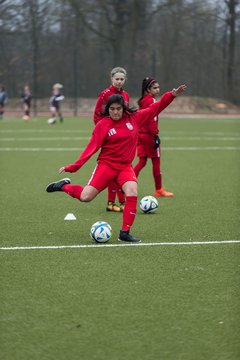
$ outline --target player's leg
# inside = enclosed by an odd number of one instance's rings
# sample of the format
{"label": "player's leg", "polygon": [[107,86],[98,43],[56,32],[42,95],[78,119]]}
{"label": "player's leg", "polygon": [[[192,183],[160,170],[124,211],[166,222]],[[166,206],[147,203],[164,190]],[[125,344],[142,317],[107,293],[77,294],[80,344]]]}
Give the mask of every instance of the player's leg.
{"label": "player's leg", "polygon": [[123,211],[125,206],[126,201],[125,196],[125,195],[122,190],[119,186],[118,184],[117,187],[117,195],[119,203],[119,207],[121,211]]}
{"label": "player's leg", "polygon": [[99,192],[97,189],[90,185],[85,185],[87,186],[83,187],[80,185],[71,184],[71,180],[69,178],[65,178],[55,182],[54,182],[48,185],[46,189],[47,192],[52,192],[61,191],[66,193],[72,197],[77,199],[83,202],[89,202],[95,198]]}
{"label": "player's leg", "polygon": [[115,182],[113,181],[111,181],[108,186],[108,201],[106,209],[106,211],[118,212],[122,212],[121,211],[120,207],[116,205],[115,200],[116,202],[116,196],[118,189]]}
{"label": "player's leg", "polygon": [[61,110],[60,112],[60,110],[59,108],[57,111],[57,113],[61,124],[63,122],[64,120]]}
{"label": "player's leg", "polygon": [[147,157],[139,157],[139,161],[138,162],[134,167],[135,168],[133,168],[136,175],[138,177],[140,172],[146,165],[147,161]]}
{"label": "player's leg", "polygon": [[[118,212],[122,212],[124,208],[125,204],[125,196],[120,187],[115,181],[112,181],[108,186],[108,201],[106,209],[108,211]],[[119,205],[116,204],[116,196],[118,197]]]}
{"label": "player's leg", "polygon": [[87,202],[93,200],[97,195],[97,194],[103,190],[108,187],[109,183],[115,178],[117,173],[116,170],[109,168],[106,164],[102,163],[101,164],[97,164],[89,180],[87,185],[86,185],[81,193],[80,200],[80,201]]}
{"label": "player's leg", "polygon": [[24,121],[28,121],[30,117],[29,116],[30,112],[29,111],[29,107],[27,103],[24,103],[23,106],[24,110],[24,114],[23,119]]}
{"label": "player's leg", "polygon": [[163,188],[162,187],[162,175],[160,171],[160,157],[155,157],[151,159],[152,163],[152,172],[154,180],[155,188],[155,190]]}
{"label": "player's leg", "polygon": [[80,185],[75,184],[71,184],[71,180],[69,178],[65,178],[55,182],[49,184],[46,189],[47,192],[53,192],[60,191],[66,193],[72,197],[77,199],[83,202],[88,202],[94,199],[97,195],[100,192],[107,187],[109,183],[116,175],[116,170],[110,169],[107,165],[103,164],[97,164],[89,180],[87,185],[84,187]]}
{"label": "player's leg", "polygon": [[134,171],[137,177],[139,176],[139,174],[144,167],[146,166],[148,155],[149,141],[149,137],[152,138],[152,137],[148,135],[150,134],[140,133],[138,139],[137,151],[137,155],[139,159],[137,163],[134,167]]}
{"label": "player's leg", "polygon": [[134,172],[132,167],[129,167],[120,173],[122,174],[117,179],[119,183],[122,187],[123,192],[125,193],[126,201],[125,206],[123,212],[123,216],[122,229],[120,230],[119,239],[120,241],[135,242],[140,242],[141,240],[131,235],[130,234],[130,229],[134,222],[136,216],[137,208],[137,180]]}
{"label": "player's leg", "polygon": [[57,111],[56,107],[52,106],[50,108],[51,114],[51,118],[48,119],[48,124],[55,124],[56,122],[56,117]]}
{"label": "player's leg", "polygon": [[75,185],[71,184],[71,180],[68,178],[64,178],[62,179],[51,183],[47,186],[46,191],[50,193],[53,192],[65,192],[69,194],[71,196],[80,200],[80,196],[83,189],[83,187],[79,185]]}
{"label": "player's leg", "polygon": [[171,192],[166,191],[166,190],[162,185],[162,176],[160,167],[161,161],[160,157],[154,157],[150,160],[152,160],[152,169],[154,180],[155,185],[155,189],[154,196],[159,197],[171,197],[175,195]]}

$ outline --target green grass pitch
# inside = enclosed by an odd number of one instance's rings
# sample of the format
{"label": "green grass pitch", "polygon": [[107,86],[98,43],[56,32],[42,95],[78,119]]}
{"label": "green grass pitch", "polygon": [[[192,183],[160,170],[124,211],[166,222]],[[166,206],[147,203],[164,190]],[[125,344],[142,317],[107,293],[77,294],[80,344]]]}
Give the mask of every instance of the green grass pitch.
{"label": "green grass pitch", "polygon": [[[106,212],[107,191],[102,192],[93,202],[84,204],[61,193],[49,194],[44,191],[47,184],[62,177],[57,169],[74,161],[87,143],[93,127],[91,118],[66,118],[63,124],[47,125],[46,118],[34,118],[27,124],[19,118],[5,118],[0,123],[1,209],[0,258],[0,360],[187,360],[236,360],[240,358],[239,273],[240,244],[232,240],[240,240],[239,228],[240,208],[240,119],[222,118],[175,119],[161,116],[160,120],[163,182],[167,190],[174,192],[175,198],[160,198],[157,213],[146,215],[139,210],[131,233],[143,239],[144,246],[125,246],[116,240],[122,222],[120,214]],[[107,221],[113,227],[113,235],[109,243],[116,246],[77,247],[71,248],[66,246],[94,245],[89,236],[90,225],[99,220]],[[150,161],[139,176],[139,199],[154,192]],[[95,165],[96,155],[78,173],[68,175],[74,183],[85,185]],[[63,221],[67,213],[74,213],[77,221]],[[26,247],[18,250],[3,250],[7,248]]]}

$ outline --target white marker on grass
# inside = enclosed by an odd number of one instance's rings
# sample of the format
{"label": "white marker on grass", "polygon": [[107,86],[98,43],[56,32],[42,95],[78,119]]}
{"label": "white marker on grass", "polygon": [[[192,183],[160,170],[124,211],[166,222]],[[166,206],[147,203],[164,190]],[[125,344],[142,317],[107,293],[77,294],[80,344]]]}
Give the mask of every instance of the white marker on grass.
{"label": "white marker on grass", "polygon": [[69,213],[65,216],[64,220],[76,220],[76,218],[74,214],[73,213]]}

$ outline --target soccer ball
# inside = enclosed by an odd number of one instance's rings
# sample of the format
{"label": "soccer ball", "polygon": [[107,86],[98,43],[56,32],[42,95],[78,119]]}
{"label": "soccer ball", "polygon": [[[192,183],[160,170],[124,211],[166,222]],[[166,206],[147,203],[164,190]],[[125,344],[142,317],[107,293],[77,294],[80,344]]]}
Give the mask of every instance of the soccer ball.
{"label": "soccer ball", "polygon": [[142,198],[140,202],[140,209],[145,213],[154,213],[158,208],[158,203],[157,199],[153,196],[149,195]]}
{"label": "soccer ball", "polygon": [[29,121],[30,117],[28,115],[24,115],[22,119],[26,122]]}
{"label": "soccer ball", "polygon": [[56,123],[56,118],[49,118],[47,121],[48,124],[51,125]]}
{"label": "soccer ball", "polygon": [[112,235],[112,229],[110,225],[107,222],[103,221],[98,221],[92,225],[90,231],[90,235],[91,239],[99,243],[104,243],[110,240],[110,239]]}

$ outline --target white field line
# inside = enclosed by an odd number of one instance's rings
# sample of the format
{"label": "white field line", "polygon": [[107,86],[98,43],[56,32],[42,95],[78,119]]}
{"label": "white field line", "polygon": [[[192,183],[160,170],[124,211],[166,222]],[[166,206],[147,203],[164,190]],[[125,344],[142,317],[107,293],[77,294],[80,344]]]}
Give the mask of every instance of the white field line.
{"label": "white field line", "polygon": [[[2,134],[6,133],[7,134],[13,134],[11,133],[17,134],[22,133],[26,134],[33,133],[35,134],[40,133],[40,134],[49,133],[53,134],[53,130],[43,129],[1,129],[0,133]],[[216,137],[221,137],[225,138],[230,137],[238,137],[239,139],[239,133],[237,132],[231,132],[225,133],[227,132],[213,131],[204,131],[206,132],[201,132],[201,136],[204,137],[210,136],[211,138],[216,139]],[[186,131],[182,131],[180,130],[178,131],[164,131],[164,133],[162,133],[163,139],[166,136],[175,138],[175,137],[180,135],[184,135],[184,138],[188,139],[188,138],[193,136],[197,138],[200,137],[199,132],[195,131],[188,132],[186,136]],[[69,129],[62,130],[60,129],[54,129],[54,134],[60,133],[72,133],[76,134],[85,133],[90,134],[92,130],[82,129],[73,130]]]}
{"label": "white field line", "polygon": [[[35,133],[33,134],[40,133],[53,133],[53,131],[52,129],[46,130],[48,129],[1,129],[1,133]],[[70,129],[54,129],[54,134],[59,133],[75,133],[76,135],[76,132],[81,133],[89,133],[89,130],[85,129],[72,130]]]}
{"label": "white field line", "polygon": [[33,148],[25,148],[17,147],[15,148],[8,147],[4,148],[0,148],[0,151],[11,152],[11,151],[15,151],[20,152],[20,151],[27,152],[49,152],[54,151],[58,152],[71,151],[82,151],[85,149],[83,148],[78,147],[66,148],[41,148],[37,147]]}
{"label": "white field line", "polygon": [[231,151],[240,150],[240,146],[213,146],[197,147],[191,146],[189,147],[163,147],[162,149],[165,151],[222,151],[229,150]]}
{"label": "white field line", "polygon": [[[68,141],[89,140],[89,137],[72,137],[68,136],[70,137],[22,137],[0,138],[1,143],[2,142],[6,142],[25,141],[30,141],[28,142],[35,141]],[[240,141],[240,137],[238,136],[227,137],[221,136],[201,136],[203,137],[191,136],[182,137],[176,136],[163,136],[162,139],[165,140],[176,140],[183,141],[181,140],[188,141]]]}
{"label": "white field line", "polygon": [[[77,147],[48,147],[44,148],[36,147],[32,148],[30,146],[29,148],[23,147],[1,147],[0,151],[5,152],[15,152],[13,151],[20,152],[49,152],[54,151],[58,152],[75,151],[81,151],[85,148]],[[235,146],[207,146],[205,147],[162,147],[162,150],[167,151],[239,151],[240,149],[240,145],[239,147]]]}
{"label": "white field line", "polygon": [[[27,138],[29,137],[19,138],[15,138],[11,137],[13,138],[0,138],[0,141],[4,142],[19,141],[70,141],[68,140],[72,141],[77,140],[75,141],[82,140],[89,140],[89,137],[33,137]],[[239,139],[240,141],[240,138]]]}
{"label": "white field line", "polygon": [[162,136],[161,138],[164,140],[182,140],[187,141],[185,140],[194,141],[233,141],[240,141],[240,137],[238,136],[233,136],[229,137],[223,136],[186,136],[182,137],[176,136]]}
{"label": "white field line", "polygon": [[108,244],[101,244],[79,245],[70,245],[48,246],[26,246],[4,247],[0,247],[0,251],[9,250],[7,251],[26,250],[33,250],[56,249],[68,249],[89,248],[101,248],[106,247],[110,248],[115,247],[130,247],[135,246],[133,247],[139,246],[137,247],[148,246],[148,247],[155,246],[181,246],[185,245],[189,246],[196,245],[212,245],[221,244],[219,245],[228,244],[240,244],[240,240],[219,240],[215,241],[204,241],[182,242],[170,242],[148,243],[136,243]]}

